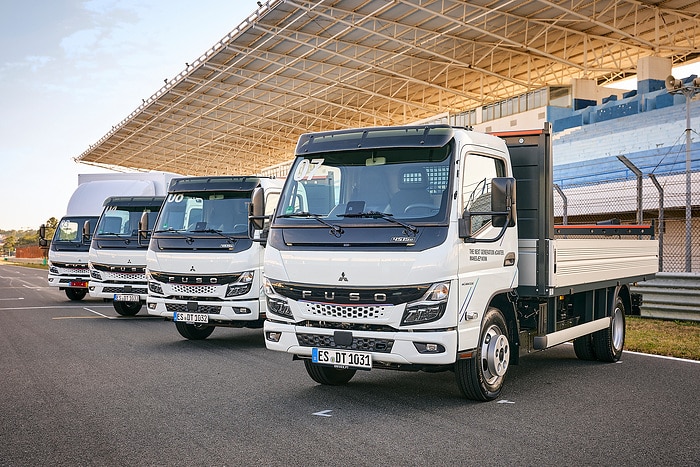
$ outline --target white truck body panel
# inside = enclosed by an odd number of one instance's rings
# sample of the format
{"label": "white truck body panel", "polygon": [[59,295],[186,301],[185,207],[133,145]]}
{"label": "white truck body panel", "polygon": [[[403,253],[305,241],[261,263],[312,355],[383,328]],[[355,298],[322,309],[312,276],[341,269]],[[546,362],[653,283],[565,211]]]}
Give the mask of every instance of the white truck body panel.
{"label": "white truck body panel", "polygon": [[[549,276],[552,280],[547,286],[552,289],[594,282],[613,280],[627,275],[636,276],[654,273],[658,268],[658,244],[657,240],[633,239],[555,239],[549,243],[550,257],[555,259],[549,265]],[[519,272],[521,285],[536,286],[536,256],[537,240],[521,239],[519,243]]]}

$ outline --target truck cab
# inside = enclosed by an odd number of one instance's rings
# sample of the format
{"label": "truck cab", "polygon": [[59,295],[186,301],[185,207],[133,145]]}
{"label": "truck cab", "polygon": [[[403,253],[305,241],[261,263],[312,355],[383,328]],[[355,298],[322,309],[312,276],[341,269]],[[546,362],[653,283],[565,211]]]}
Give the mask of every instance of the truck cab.
{"label": "truck cab", "polygon": [[122,316],[132,316],[138,313],[145,303],[148,291],[145,271],[146,265],[146,253],[151,233],[165,196],[116,196],[107,198],[104,203],[104,210],[98,221],[92,237],[89,253],[89,267],[90,275],[89,290],[90,296],[112,301],[115,311]]}
{"label": "truck cab", "polygon": [[[90,277],[88,263],[90,240],[90,234],[97,224],[98,216],[64,216],[59,222],[50,243],[48,256],[49,260],[48,283],[50,287],[55,287],[64,292],[69,299],[75,301],[81,300],[88,294],[88,284]],[[42,245],[48,243],[45,238],[45,228],[43,225],[40,229],[40,241]],[[88,235],[83,234],[87,228]]]}
{"label": "truck cab", "polygon": [[279,197],[282,182],[272,179],[249,176],[221,176],[217,177],[187,177],[173,181],[158,218],[150,241],[146,259],[149,292],[147,300],[148,313],[174,322],[179,333],[187,339],[203,339],[209,336],[217,326],[236,327],[261,327],[266,311],[262,288],[263,246],[252,238],[261,232],[249,232],[248,217],[252,194],[258,188],[263,191],[264,210],[271,212]]}

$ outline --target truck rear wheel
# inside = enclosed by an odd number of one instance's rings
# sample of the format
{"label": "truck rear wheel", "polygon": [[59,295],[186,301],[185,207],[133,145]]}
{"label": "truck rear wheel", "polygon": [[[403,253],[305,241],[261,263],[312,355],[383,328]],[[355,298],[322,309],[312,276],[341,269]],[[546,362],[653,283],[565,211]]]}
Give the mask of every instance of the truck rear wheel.
{"label": "truck rear wheel", "polygon": [[499,309],[490,308],[483,319],[479,345],[472,358],[458,360],[455,364],[455,373],[458,386],[462,394],[468,399],[480,401],[489,401],[497,398],[500,394],[505,378],[509,364],[510,354],[510,344],[508,337],[506,321]]}
{"label": "truck rear wheel", "polygon": [[137,314],[140,310],[143,305],[139,302],[118,302],[116,301],[112,303],[115,310],[119,315],[126,316],[133,316]]}
{"label": "truck rear wheel", "polygon": [[200,340],[205,339],[211,335],[214,330],[214,326],[208,326],[196,324],[189,324],[182,322],[176,322],[176,328],[181,335],[186,338],[192,340]]}
{"label": "truck rear wheel", "polygon": [[65,291],[67,298],[73,301],[79,301],[83,299],[86,295],[87,293],[87,289],[71,288],[66,288]]}
{"label": "truck rear wheel", "polygon": [[591,361],[596,360],[596,356],[592,340],[592,336],[589,334],[575,339],[573,343],[575,353],[578,359],[587,361]]}
{"label": "truck rear wheel", "polygon": [[325,385],[342,385],[347,383],[355,374],[357,370],[351,369],[339,369],[327,366],[319,365],[314,363],[310,360],[304,360],[305,367],[308,374],[315,382]]}
{"label": "truck rear wheel", "polygon": [[623,300],[617,295],[611,313],[611,322],[608,328],[597,332],[593,334],[592,341],[596,357],[601,361],[608,362],[615,362],[619,360],[621,356],[624,344],[625,336],[625,306]]}

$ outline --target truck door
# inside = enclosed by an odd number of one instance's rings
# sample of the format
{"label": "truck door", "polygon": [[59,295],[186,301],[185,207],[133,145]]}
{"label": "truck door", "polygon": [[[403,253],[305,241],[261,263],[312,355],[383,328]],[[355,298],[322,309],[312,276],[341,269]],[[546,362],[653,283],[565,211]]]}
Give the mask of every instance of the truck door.
{"label": "truck door", "polygon": [[[514,256],[517,252],[517,232],[512,228],[497,242],[473,242],[467,241],[459,243],[459,331],[459,350],[474,348],[478,343],[480,323],[492,297],[498,292],[508,290],[517,284],[517,270]],[[491,182],[493,178],[506,176],[506,161],[496,155],[468,152],[462,156],[462,165],[460,187],[458,198],[458,215],[462,216],[466,212],[481,212],[492,211],[491,200]],[[492,226],[492,215],[472,215],[470,224],[471,234],[474,239],[491,239],[497,237],[502,228]]]}

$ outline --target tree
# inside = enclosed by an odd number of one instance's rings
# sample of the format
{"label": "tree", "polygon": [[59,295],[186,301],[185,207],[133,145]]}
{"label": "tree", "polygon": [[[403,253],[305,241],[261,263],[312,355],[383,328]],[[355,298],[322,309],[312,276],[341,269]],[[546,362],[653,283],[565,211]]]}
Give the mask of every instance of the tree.
{"label": "tree", "polygon": [[7,255],[11,255],[15,251],[16,247],[16,239],[14,235],[9,235],[5,237],[3,247],[3,254]]}

